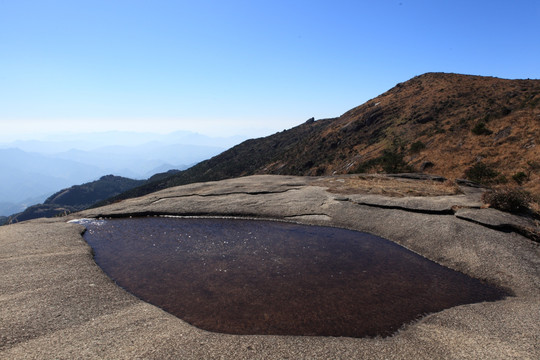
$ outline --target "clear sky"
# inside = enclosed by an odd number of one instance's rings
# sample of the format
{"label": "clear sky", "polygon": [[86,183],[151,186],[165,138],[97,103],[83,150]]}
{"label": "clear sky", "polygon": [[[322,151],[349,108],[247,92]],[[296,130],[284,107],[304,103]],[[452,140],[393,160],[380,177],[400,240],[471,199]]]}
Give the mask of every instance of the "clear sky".
{"label": "clear sky", "polygon": [[178,130],[188,130],[210,135],[267,135],[299,124],[312,116],[318,119],[337,116],[414,76],[433,71],[452,72],[508,78],[540,78],[540,1],[536,0],[367,0],[363,1],[271,0],[228,1],[190,0],[0,0],[0,140],[38,131],[134,130],[166,133]]}

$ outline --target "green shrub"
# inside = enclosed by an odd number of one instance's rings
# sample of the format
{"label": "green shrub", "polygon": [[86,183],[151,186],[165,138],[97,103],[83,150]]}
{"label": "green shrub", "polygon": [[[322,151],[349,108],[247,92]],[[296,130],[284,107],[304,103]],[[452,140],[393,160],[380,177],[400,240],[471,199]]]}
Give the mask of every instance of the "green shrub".
{"label": "green shrub", "polygon": [[365,162],[361,163],[352,171],[349,173],[366,173],[373,168],[379,164],[380,158],[375,158],[377,159],[372,159]]}
{"label": "green shrub", "polygon": [[417,153],[426,148],[426,147],[424,143],[420,141],[416,141],[410,145],[410,152],[414,154],[415,153]]}
{"label": "green shrub", "polygon": [[481,162],[478,162],[471,167],[465,171],[465,177],[470,180],[476,182],[483,184],[487,184],[493,181],[499,174],[499,173],[490,166],[485,164]]}
{"label": "green shrub", "polygon": [[377,158],[369,160],[358,165],[358,167],[354,170],[349,173],[363,173],[367,172],[371,169],[377,167],[382,168],[383,172],[388,173],[396,173],[411,172],[413,171],[412,167],[405,162],[403,158],[404,154],[393,149],[388,149],[383,152],[383,155]]}
{"label": "green shrub", "polygon": [[528,161],[527,163],[529,166],[531,170],[536,171],[540,170],[540,163],[535,161]]}
{"label": "green shrub", "polygon": [[321,176],[325,174],[326,168],[325,166],[319,166],[318,168],[317,166],[316,172],[316,176]]}
{"label": "green shrub", "polygon": [[487,128],[485,122],[479,122],[472,128],[471,132],[476,135],[488,135],[492,134],[492,131]]}
{"label": "green shrub", "polygon": [[532,200],[531,194],[521,189],[517,188],[503,187],[505,188],[497,188],[484,193],[482,197],[484,203],[489,204],[493,208],[508,212],[522,212],[527,211]]}
{"label": "green shrub", "polygon": [[314,166],[314,161],[312,160],[308,160],[308,161],[304,163],[303,167],[307,169],[309,169]]}
{"label": "green shrub", "polygon": [[518,185],[522,185],[522,183],[526,181],[528,177],[524,172],[521,171],[516,173],[512,176],[512,178]]}
{"label": "green shrub", "polygon": [[505,106],[501,109],[501,115],[504,116],[509,115],[512,111],[511,109]]}
{"label": "green shrub", "polygon": [[493,181],[493,183],[498,184],[507,184],[508,182],[508,180],[504,174],[499,174]]}
{"label": "green shrub", "polygon": [[381,158],[380,159],[380,163],[385,173],[392,173],[411,172],[412,170],[408,164],[403,160],[403,154],[393,150],[385,150]]}

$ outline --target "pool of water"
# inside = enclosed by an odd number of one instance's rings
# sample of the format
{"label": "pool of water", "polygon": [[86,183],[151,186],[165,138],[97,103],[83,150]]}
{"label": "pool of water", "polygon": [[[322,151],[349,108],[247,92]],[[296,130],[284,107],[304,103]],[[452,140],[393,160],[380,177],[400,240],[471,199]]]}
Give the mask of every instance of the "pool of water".
{"label": "pool of water", "polygon": [[337,228],[301,225],[282,222],[235,219],[201,218],[171,218],[149,217],[132,219],[96,220],[82,222],[88,228],[83,237],[94,250],[96,262],[117,284],[142,299],[164,309],[193,325],[209,331],[234,334],[308,335],[361,337],[390,335],[404,325],[426,314],[463,304],[502,299],[506,294],[502,290],[432,262],[390,241],[369,234]]}

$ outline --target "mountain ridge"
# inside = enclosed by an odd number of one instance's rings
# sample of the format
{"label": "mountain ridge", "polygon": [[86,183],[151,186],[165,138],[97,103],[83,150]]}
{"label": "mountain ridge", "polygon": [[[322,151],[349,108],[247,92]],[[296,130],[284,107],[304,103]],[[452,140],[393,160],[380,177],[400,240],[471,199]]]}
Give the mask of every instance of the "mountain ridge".
{"label": "mountain ridge", "polygon": [[169,187],[194,182],[218,180],[256,174],[305,175],[328,175],[361,172],[415,171],[441,175],[451,179],[469,177],[466,172],[479,164],[493,169],[494,179],[482,179],[500,183],[511,182],[516,174],[524,173],[523,187],[536,194],[540,194],[540,127],[540,80],[512,80],[481,76],[446,73],[425,73],[397,85],[380,95],[334,118],[318,120],[311,119],[295,127],[266,137],[248,140],[188,169],[146,184],[115,197],[112,201],[138,196]]}
{"label": "mountain ridge", "polygon": [[98,202],[124,192],[129,189],[143,184],[146,180],[135,180],[123,177],[111,175],[106,175],[97,180],[79,185],[75,185],[61,190],[48,197],[42,204],[33,205],[21,212],[14,214],[9,217],[4,217],[0,220],[0,224],[5,223],[12,223],[44,217],[51,217],[65,215],[72,212],[83,210]]}

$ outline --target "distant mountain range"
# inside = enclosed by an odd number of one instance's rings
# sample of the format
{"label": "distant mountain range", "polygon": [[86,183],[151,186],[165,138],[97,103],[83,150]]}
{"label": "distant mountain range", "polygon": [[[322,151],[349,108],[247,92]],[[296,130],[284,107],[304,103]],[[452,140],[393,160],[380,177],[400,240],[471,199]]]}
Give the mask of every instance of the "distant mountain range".
{"label": "distant mountain range", "polygon": [[8,215],[22,211],[30,205],[42,202],[53,193],[74,184],[80,184],[95,180],[106,174],[110,174],[137,179],[145,179],[156,173],[166,172],[171,169],[185,169],[198,162],[220,153],[229,147],[239,142],[241,138],[213,138],[189,132],[178,132],[166,135],[113,132],[91,134],[73,134],[47,140],[19,141],[0,145],[0,215]]}
{"label": "distant mountain range", "polygon": [[98,177],[102,174],[101,169],[70,160],[60,159],[35,153],[28,153],[19,149],[0,149],[0,184],[0,198],[2,202],[1,215],[8,215],[13,212],[7,212],[14,209],[21,210],[34,203],[43,201],[46,197],[57,190],[77,183],[81,183]]}
{"label": "distant mountain range", "polygon": [[488,77],[441,73],[427,73],[400,84],[381,95],[335,118],[319,120],[310,119],[304,123],[291,129],[263,138],[248,140],[210,159],[170,176],[161,176],[108,201],[114,201],[143,195],[165,188],[194,182],[207,181],[257,174],[322,175],[369,172],[423,172],[453,178],[465,178],[486,183],[501,183],[518,184],[540,197],[540,80],[510,80]]}

